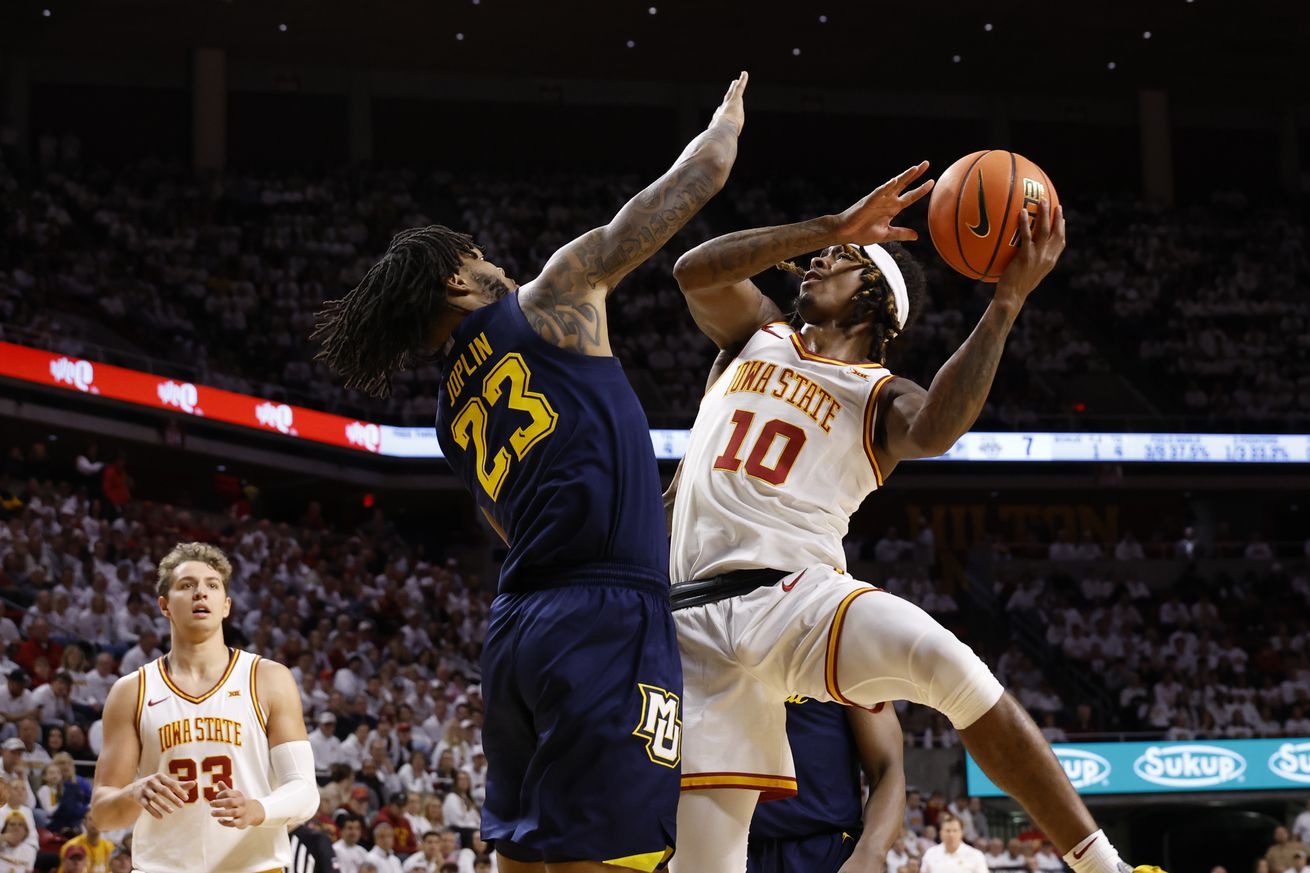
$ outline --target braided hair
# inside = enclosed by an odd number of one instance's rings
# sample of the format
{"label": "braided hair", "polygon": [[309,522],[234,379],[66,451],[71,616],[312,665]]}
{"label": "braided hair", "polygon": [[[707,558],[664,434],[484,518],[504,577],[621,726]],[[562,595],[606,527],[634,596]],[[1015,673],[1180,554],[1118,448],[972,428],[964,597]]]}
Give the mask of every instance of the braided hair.
{"label": "braided hair", "polygon": [[326,301],[318,313],[312,338],[322,345],[315,357],[344,378],[344,386],[383,398],[389,395],[391,375],[411,366],[424,357],[432,325],[449,307],[444,283],[460,270],[463,257],[476,254],[477,247],[470,236],[437,224],[398,232],[383,257],[344,298]]}
{"label": "braided hair", "polygon": [[[868,354],[869,359],[885,366],[890,342],[908,329],[917,317],[925,290],[926,282],[921,266],[900,243],[893,242],[879,244],[894,258],[906,285],[907,299],[910,311],[903,328],[898,328],[896,306],[894,292],[878,266],[857,246],[848,243],[842,245],[842,251],[861,265],[861,288],[856,292],[852,314],[842,326],[852,326],[866,323],[870,325],[873,333]],[[777,269],[802,277],[806,271],[792,261],[783,261],[775,265]],[[792,316],[793,322],[799,314],[793,310]]]}

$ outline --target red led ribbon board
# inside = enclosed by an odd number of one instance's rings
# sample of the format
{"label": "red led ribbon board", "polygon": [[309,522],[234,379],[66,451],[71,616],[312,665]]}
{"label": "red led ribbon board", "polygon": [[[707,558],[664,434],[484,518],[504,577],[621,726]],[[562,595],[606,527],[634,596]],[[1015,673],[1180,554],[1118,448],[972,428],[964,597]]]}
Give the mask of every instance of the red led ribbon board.
{"label": "red led ribbon board", "polygon": [[265,432],[376,454],[381,446],[381,432],[377,425],[309,409],[88,360],[0,341],[0,375],[40,385],[223,422]]}

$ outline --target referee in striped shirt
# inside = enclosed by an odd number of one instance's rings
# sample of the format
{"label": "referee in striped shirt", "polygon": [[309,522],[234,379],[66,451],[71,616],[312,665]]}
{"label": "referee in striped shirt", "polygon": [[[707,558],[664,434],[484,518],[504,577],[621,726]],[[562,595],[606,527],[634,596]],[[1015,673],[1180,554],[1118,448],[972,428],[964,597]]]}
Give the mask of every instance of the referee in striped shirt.
{"label": "referee in striped shirt", "polygon": [[292,854],[291,864],[285,869],[286,873],[339,873],[331,838],[319,830],[307,824],[303,824],[290,831],[290,842]]}

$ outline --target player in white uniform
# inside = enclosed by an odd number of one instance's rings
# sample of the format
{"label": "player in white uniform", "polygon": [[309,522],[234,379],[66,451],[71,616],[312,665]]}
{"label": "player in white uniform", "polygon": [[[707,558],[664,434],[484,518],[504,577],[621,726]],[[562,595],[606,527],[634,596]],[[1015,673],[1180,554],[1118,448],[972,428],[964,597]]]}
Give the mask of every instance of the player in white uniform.
{"label": "player in white uniform", "polygon": [[[866,706],[901,698],[932,706],[948,716],[985,772],[1023,805],[1062,850],[1076,873],[1120,873],[1127,868],[1084,807],[1037,728],[973,652],[916,606],[844,574],[842,542],[850,515],[902,459],[941,455],[973,425],[986,399],[1007,335],[1024,301],[1056,262],[1064,246],[1064,220],[1041,206],[1034,229],[1020,220],[1022,246],[1000,280],[991,305],[969,338],[940,370],[928,390],[892,375],[883,365],[888,344],[908,325],[923,274],[902,247],[876,245],[915,238],[913,231],[890,224],[901,210],[929,193],[931,182],[905,190],[928,169],[925,162],[896,177],[841,214],[787,226],[744,231],[709,241],[683,256],[674,271],[699,326],[721,349],[679,476],[672,528],[673,601],[684,667],[683,793],[678,815],[679,847],[671,868],[676,873],[728,873],[745,869],[747,830],[756,800],[795,792],[793,765],[785,731],[785,698],[791,694]],[[794,332],[750,278],[781,261],[818,250],[801,285],[796,311],[804,327]]]}
{"label": "player in white uniform", "polygon": [[232,606],[226,590],[232,567],[221,551],[203,543],[178,544],[159,564],[158,603],[171,628],[172,651],[117,680],[104,706],[104,741],[96,772],[91,815],[103,831],[134,825],[133,865],[141,873],[256,873],[279,870],[291,862],[287,826],[312,817],[318,805],[313,759],[304,725],[298,689],[290,672],[282,665],[224,645],[222,625]]}

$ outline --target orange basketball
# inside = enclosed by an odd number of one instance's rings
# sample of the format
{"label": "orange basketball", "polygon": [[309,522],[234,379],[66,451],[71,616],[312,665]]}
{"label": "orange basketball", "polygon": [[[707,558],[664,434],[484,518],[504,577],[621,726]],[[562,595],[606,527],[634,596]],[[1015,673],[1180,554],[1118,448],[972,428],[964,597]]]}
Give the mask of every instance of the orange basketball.
{"label": "orange basketball", "polygon": [[939,254],[955,270],[969,277],[995,283],[1019,246],[1020,234],[1017,218],[1022,208],[1035,220],[1040,202],[1049,199],[1053,211],[1060,201],[1048,176],[1034,163],[1021,155],[1003,150],[985,150],[972,153],[956,161],[938,178],[931,195],[928,216],[931,238]]}

